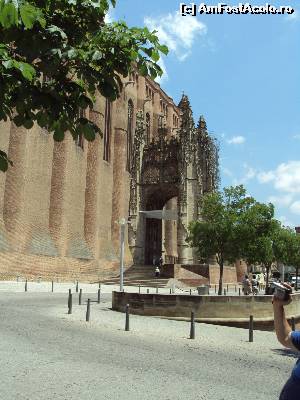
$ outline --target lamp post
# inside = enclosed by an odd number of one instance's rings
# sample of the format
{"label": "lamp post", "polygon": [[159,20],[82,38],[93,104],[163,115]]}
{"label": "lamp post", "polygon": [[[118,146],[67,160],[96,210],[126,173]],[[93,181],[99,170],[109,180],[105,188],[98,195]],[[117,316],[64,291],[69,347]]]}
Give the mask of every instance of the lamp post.
{"label": "lamp post", "polygon": [[127,222],[125,218],[121,218],[118,222],[118,223],[120,227],[120,292],[123,292],[123,284],[124,266],[124,258],[125,238],[125,229]]}

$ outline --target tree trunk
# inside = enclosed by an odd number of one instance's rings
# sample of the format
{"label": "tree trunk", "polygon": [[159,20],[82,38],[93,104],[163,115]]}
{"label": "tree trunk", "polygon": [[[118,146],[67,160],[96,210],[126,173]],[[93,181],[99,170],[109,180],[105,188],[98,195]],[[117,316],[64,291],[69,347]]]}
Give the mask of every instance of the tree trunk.
{"label": "tree trunk", "polygon": [[269,284],[269,277],[270,265],[266,265],[266,273],[265,292],[266,296],[268,294]]}
{"label": "tree trunk", "polygon": [[222,295],[223,287],[223,261],[219,262],[220,269],[219,284],[218,295]]}

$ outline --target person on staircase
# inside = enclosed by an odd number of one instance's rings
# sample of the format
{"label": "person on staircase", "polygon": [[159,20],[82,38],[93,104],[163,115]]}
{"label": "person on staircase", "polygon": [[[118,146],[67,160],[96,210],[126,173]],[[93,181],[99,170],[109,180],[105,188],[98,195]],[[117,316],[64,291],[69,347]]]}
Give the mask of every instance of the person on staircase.
{"label": "person on staircase", "polygon": [[158,278],[159,278],[160,274],[160,271],[159,266],[156,266],[155,273],[155,277]]}

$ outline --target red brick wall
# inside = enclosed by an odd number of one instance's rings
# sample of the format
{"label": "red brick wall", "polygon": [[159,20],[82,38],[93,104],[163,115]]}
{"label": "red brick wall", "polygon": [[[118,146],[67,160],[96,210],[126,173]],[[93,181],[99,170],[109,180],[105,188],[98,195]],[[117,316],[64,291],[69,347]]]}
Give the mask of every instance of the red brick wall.
{"label": "red brick wall", "polygon": [[[237,281],[237,275],[236,268],[234,267],[228,266],[224,266],[223,277],[223,283],[236,283]],[[209,269],[210,279],[210,284],[218,284],[219,282],[220,271],[220,267],[217,265],[210,265]]]}

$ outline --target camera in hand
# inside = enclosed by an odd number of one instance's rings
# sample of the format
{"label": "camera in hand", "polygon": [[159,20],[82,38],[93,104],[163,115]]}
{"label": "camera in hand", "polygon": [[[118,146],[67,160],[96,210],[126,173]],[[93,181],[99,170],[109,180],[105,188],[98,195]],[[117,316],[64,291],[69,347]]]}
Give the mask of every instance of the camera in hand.
{"label": "camera in hand", "polygon": [[272,285],[271,285],[274,290],[274,296],[282,300],[288,300],[291,293],[292,293],[292,289],[286,287],[282,284],[278,282],[273,282]]}

